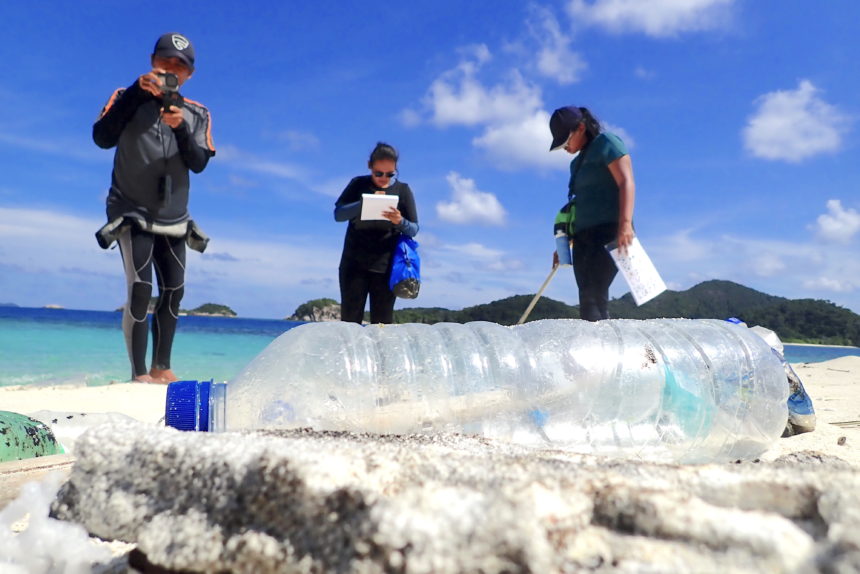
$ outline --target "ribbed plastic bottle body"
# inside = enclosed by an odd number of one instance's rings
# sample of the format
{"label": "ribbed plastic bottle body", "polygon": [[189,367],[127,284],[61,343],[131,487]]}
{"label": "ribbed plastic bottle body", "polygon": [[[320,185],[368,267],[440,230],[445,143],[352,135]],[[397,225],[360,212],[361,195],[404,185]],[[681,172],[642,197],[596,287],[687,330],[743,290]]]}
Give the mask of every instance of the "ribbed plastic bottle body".
{"label": "ribbed plastic bottle body", "polygon": [[767,344],[745,327],[720,321],[667,319],[641,321],[615,320],[593,323],[575,320],[544,320],[510,328],[486,322],[368,326],[336,322],[302,325],[280,336],[227,385],[227,428],[309,428],[396,433],[447,431],[473,433],[520,443],[585,452],[690,462],[747,458],[758,455],[781,434],[786,421],[788,389],[782,365]]}

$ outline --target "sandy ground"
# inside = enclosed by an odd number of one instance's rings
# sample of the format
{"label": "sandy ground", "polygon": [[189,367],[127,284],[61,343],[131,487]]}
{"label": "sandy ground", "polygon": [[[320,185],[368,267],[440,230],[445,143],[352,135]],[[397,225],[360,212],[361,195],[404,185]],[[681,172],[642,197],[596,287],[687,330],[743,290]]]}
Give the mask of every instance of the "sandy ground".
{"label": "sandy ground", "polygon": [[141,383],[116,383],[103,386],[92,387],[71,385],[34,387],[28,386],[0,387],[0,409],[25,414],[29,414],[39,411],[94,413],[120,413],[144,422],[157,423],[164,415],[167,385]]}
{"label": "sandy ground", "polygon": [[792,365],[813,401],[817,419],[817,426],[815,432],[779,439],[776,443],[761,459],[771,460],[787,453],[810,450],[840,457],[860,468],[860,357],[850,356],[819,363],[801,363]]}

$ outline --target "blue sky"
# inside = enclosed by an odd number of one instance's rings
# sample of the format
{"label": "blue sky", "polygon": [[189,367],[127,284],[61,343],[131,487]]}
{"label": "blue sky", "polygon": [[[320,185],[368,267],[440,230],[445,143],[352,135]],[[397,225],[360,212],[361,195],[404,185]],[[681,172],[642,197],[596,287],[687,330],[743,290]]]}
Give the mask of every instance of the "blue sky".
{"label": "blue sky", "polygon": [[[211,108],[216,155],[203,173],[192,177],[191,214],[213,239],[205,255],[189,252],[185,308],[208,302],[227,304],[244,317],[285,317],[310,298],[339,297],[337,271],[345,225],[332,220],[333,203],[350,178],[366,172],[367,155],[378,140],[401,149],[400,176],[416,192],[424,279],[420,297],[397,306],[440,306],[455,309],[537,290],[551,268],[553,216],[565,201],[570,155],[549,152],[548,113],[563,105],[586,105],[629,145],[637,184],[635,222],[638,235],[670,289],[683,290],[709,278],[731,280],[780,297],[826,299],[860,313],[860,169],[857,121],[860,2],[845,0],[816,3],[769,0],[569,0],[535,2],[418,0],[374,6],[365,2],[246,2],[114,3],[79,1],[4,4],[4,71],[0,84],[0,152],[4,158],[0,194],[0,303],[108,310],[122,305],[125,290],[118,250],[101,251],[92,235],[102,223],[113,154],[93,145],[90,126],[112,92],[147,71],[153,43],[162,32],[178,31],[190,37],[197,50],[197,71],[182,92]],[[576,305],[572,273],[562,270],[544,295]],[[621,297],[628,289],[619,276],[610,293]]]}

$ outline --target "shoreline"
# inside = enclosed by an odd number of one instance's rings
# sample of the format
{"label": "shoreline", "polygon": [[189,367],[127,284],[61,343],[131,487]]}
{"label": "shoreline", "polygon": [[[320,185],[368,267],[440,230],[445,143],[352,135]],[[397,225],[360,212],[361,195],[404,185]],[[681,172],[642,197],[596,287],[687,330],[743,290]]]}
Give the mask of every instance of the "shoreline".
{"label": "shoreline", "polygon": [[820,344],[804,343],[783,342],[783,345],[811,347],[830,347],[835,348],[856,349],[860,350],[860,347],[851,345]]}

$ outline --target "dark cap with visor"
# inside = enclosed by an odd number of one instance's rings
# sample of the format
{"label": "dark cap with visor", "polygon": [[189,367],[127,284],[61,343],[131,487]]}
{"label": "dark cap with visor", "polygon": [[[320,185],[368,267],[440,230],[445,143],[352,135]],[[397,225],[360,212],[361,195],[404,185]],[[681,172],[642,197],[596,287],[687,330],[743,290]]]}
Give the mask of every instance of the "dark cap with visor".
{"label": "dark cap with visor", "polygon": [[578,107],[570,106],[555,109],[550,119],[549,126],[553,139],[549,151],[553,151],[562,147],[568,139],[571,133],[583,119],[583,115]]}
{"label": "dark cap with visor", "polygon": [[175,57],[179,59],[193,72],[194,68],[195,55],[194,48],[190,41],[184,35],[176,33],[168,33],[161,36],[156,43],[152,55],[155,57],[168,58]]}

